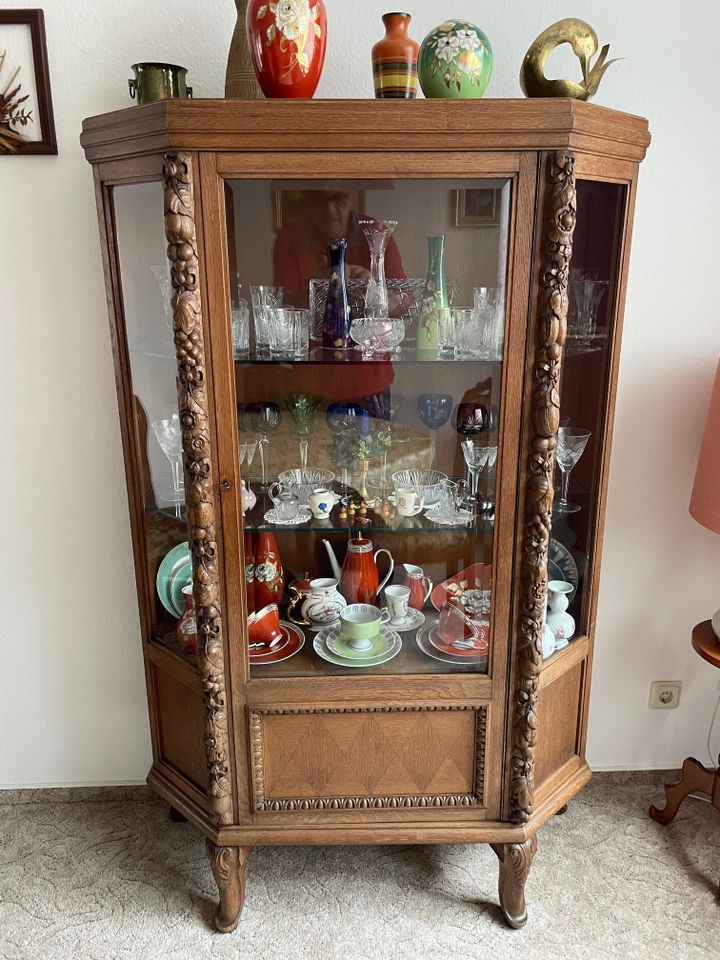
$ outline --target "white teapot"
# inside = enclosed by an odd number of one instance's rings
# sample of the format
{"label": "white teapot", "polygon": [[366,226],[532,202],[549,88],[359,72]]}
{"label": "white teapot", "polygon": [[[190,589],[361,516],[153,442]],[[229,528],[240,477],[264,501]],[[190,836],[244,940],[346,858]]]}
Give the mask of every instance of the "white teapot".
{"label": "white teapot", "polygon": [[319,578],[309,581],[309,595],[303,600],[300,610],[302,619],[291,616],[292,621],[301,625],[317,628],[333,625],[339,620],[340,614],[347,606],[347,602],[338,589],[338,580],[331,578]]}

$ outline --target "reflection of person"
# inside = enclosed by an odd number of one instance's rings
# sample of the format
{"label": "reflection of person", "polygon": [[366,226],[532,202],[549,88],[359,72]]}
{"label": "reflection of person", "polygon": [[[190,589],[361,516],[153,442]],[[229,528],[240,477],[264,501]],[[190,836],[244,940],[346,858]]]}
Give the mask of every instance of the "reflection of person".
{"label": "reflection of person", "polygon": [[[352,209],[352,195],[346,192],[317,190],[304,192],[303,218],[282,228],[276,239],[273,254],[274,285],[284,287],[286,303],[307,304],[308,286],[310,279],[327,279],[330,271],[329,243],[332,238],[346,238],[348,242],[346,258],[346,274],[348,279],[369,278],[370,256],[368,244],[359,225],[357,213]],[[393,279],[404,279],[406,275],[396,241],[392,236],[388,243],[385,259],[386,277]]]}

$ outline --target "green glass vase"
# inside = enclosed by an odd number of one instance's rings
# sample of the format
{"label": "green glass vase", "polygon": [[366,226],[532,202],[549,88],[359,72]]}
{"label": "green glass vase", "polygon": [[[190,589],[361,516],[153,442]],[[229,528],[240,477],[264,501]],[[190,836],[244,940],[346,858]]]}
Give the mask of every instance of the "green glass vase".
{"label": "green glass vase", "polygon": [[444,265],[445,245],[445,236],[428,236],[428,268],[419,318],[417,340],[417,354],[419,359],[433,359],[437,358],[438,342],[438,311],[449,307]]}

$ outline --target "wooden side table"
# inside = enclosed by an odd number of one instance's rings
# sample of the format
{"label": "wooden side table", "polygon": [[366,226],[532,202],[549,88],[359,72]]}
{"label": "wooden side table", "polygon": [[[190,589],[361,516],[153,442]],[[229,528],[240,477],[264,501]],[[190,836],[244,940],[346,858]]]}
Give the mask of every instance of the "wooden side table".
{"label": "wooden side table", "polygon": [[[713,806],[720,811],[720,761],[716,770],[710,770],[694,758],[690,757],[683,762],[681,779],[678,783],[665,786],[666,796],[666,806],[662,809],[651,806],[649,812],[652,819],[663,825],[667,825],[675,818],[683,801],[690,793],[699,792],[709,795]],[[720,642],[714,632],[709,619],[695,626],[692,633],[692,646],[699,655],[714,666],[720,668]]]}

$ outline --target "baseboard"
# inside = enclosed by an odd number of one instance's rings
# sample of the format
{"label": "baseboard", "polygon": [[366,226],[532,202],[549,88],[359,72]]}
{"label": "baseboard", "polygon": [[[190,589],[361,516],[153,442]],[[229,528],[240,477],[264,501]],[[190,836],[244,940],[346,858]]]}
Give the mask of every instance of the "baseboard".
{"label": "baseboard", "polygon": [[664,772],[676,770],[680,770],[682,766],[682,759],[676,763],[670,763],[666,766],[658,767],[657,764],[647,765],[630,765],[608,764],[594,764],[588,760],[590,768],[594,773],[649,772]]}
{"label": "baseboard", "polygon": [[4,783],[0,783],[0,791],[11,790],[56,789],[71,789],[117,787],[124,787],[145,786],[146,780],[97,780],[49,781]]}

